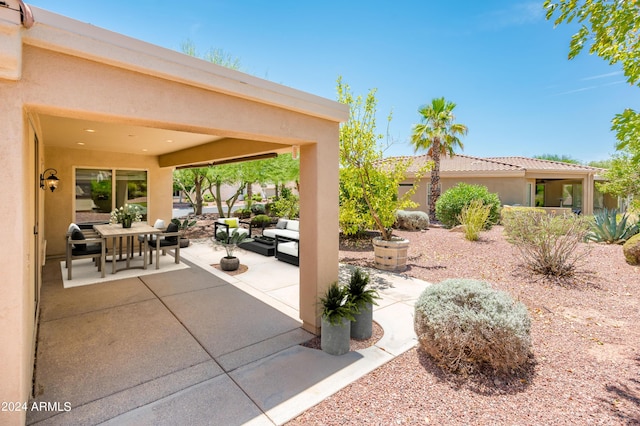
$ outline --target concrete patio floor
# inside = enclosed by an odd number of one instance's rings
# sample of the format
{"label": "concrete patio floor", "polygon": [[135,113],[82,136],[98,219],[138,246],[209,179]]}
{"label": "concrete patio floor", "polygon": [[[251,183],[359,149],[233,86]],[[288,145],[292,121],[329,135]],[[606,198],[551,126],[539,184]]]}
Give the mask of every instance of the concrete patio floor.
{"label": "concrete patio floor", "polygon": [[[427,283],[398,275],[371,271],[373,282],[382,297],[374,311],[374,320],[384,328],[384,337],[372,347],[337,357],[299,345],[314,336],[302,329],[298,314],[298,268],[258,254],[242,251],[237,254],[249,270],[236,276],[230,276],[211,267],[224,254],[214,252],[207,241],[197,241],[180,253],[187,269],[64,289],[58,262],[48,262],[44,270],[36,366],[35,401],[52,403],[61,409],[28,412],[26,424],[136,424],[184,424],[267,425],[282,424],[416,344],[413,328],[413,304]],[[348,280],[349,266],[341,266],[341,277]]]}

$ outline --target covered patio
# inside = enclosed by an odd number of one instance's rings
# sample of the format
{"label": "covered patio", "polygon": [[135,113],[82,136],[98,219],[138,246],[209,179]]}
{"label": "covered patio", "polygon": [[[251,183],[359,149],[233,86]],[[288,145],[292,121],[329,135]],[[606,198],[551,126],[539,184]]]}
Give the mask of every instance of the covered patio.
{"label": "covered patio", "polygon": [[[301,246],[299,316],[303,328],[312,333],[319,332],[317,297],[338,275],[338,146],[339,124],[349,116],[347,106],[117,34],[40,9],[31,8],[19,0],[10,0],[0,11],[0,95],[0,139],[2,143],[0,175],[3,179],[1,212],[5,240],[11,242],[0,247],[0,264],[7,284],[0,288],[1,338],[3,342],[0,391],[2,401],[28,401],[30,394],[40,311],[45,312],[42,290],[44,268],[64,254],[66,230],[93,201],[81,199],[83,172],[94,171],[113,180],[111,207],[117,207],[120,178],[144,180],[147,221],[172,219],[172,171],[179,166],[241,160],[276,155],[299,147],[301,169],[300,186]],[[54,192],[40,188],[41,176],[49,169],[55,169],[60,184]],[[0,424],[23,424],[25,412],[0,413]]]}

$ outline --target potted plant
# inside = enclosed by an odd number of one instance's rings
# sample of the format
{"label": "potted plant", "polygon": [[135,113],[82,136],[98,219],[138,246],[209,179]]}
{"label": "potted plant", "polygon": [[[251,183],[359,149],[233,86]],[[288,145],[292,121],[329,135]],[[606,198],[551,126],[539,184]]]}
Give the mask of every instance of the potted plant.
{"label": "potted plant", "polygon": [[226,256],[220,259],[220,268],[224,271],[234,271],[239,268],[240,262],[238,258],[234,256],[234,252],[240,243],[253,241],[246,235],[248,234],[240,233],[235,229],[229,237],[225,230],[218,232],[218,233],[212,240],[216,246],[223,246],[226,252]]}
{"label": "potted plant", "polygon": [[340,228],[345,235],[355,235],[371,229],[377,229],[381,235],[373,239],[376,268],[398,272],[405,270],[409,241],[392,235],[392,230],[398,210],[417,207],[411,198],[417,190],[417,184],[421,178],[431,167],[431,163],[427,162],[412,174],[414,183],[402,194],[397,193],[400,184],[406,181],[406,175],[412,163],[411,159],[383,160],[383,149],[377,143],[384,136],[376,133],[375,122],[377,100],[373,89],[364,100],[362,96],[354,97],[350,92],[350,88],[338,79],[338,93],[340,102],[349,105],[350,111],[349,120],[340,126]]}
{"label": "potted plant", "polygon": [[176,218],[172,218],[171,222],[178,226],[178,231],[180,235],[180,248],[185,248],[189,246],[190,240],[184,236],[185,232],[192,226],[196,225],[197,221],[195,220],[190,220],[187,218],[182,221]]}
{"label": "potted plant", "polygon": [[344,288],[339,286],[337,282],[333,282],[328,288],[325,296],[320,298],[320,302],[322,306],[321,327],[321,349],[326,352],[332,355],[342,355],[348,352],[350,348],[350,322],[354,319],[353,314],[353,307]]}
{"label": "potted plant", "polygon": [[372,306],[377,303],[374,301],[380,297],[375,289],[367,288],[370,279],[369,275],[364,273],[357,267],[353,272],[346,288],[348,298],[355,310],[354,319],[351,323],[350,333],[352,338],[362,340],[370,338],[372,334],[373,312]]}
{"label": "potted plant", "polygon": [[118,209],[113,210],[110,215],[110,223],[121,223],[123,228],[131,228],[133,222],[136,222],[140,221],[142,217],[141,213],[141,209],[138,205],[132,204],[126,204]]}

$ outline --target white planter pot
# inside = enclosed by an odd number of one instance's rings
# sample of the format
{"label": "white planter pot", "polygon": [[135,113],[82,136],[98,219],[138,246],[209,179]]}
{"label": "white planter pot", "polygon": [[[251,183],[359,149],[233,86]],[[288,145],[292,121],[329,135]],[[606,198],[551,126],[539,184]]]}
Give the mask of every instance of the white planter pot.
{"label": "white planter pot", "polygon": [[373,241],[375,260],[375,267],[382,270],[396,272],[402,272],[406,270],[407,255],[409,244],[409,240],[403,239],[384,240],[377,236]]}

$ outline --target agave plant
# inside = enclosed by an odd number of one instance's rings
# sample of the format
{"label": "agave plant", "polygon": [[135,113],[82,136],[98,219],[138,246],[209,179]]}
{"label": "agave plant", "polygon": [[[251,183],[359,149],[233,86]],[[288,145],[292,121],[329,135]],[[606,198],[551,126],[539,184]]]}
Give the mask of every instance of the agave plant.
{"label": "agave plant", "polygon": [[588,240],[599,242],[604,242],[610,244],[621,244],[634,235],[639,232],[638,223],[632,224],[628,223],[629,216],[625,212],[618,222],[618,213],[617,209],[610,210],[604,209],[594,215],[594,222],[587,237]]}

